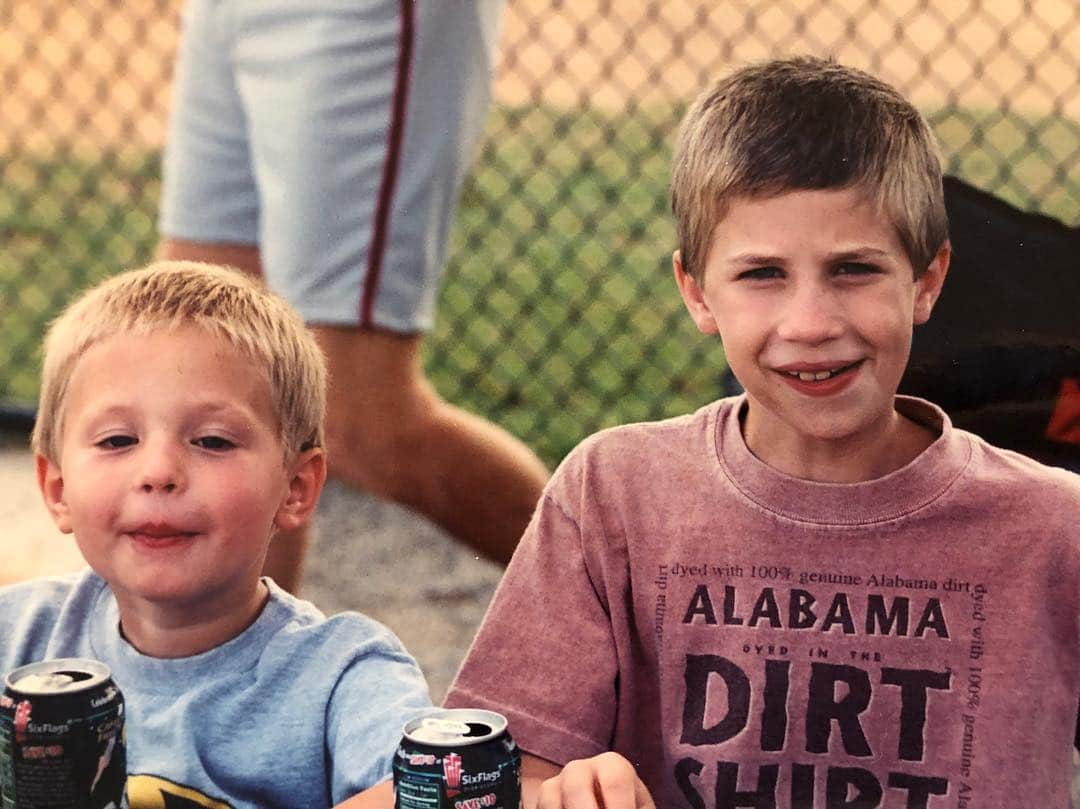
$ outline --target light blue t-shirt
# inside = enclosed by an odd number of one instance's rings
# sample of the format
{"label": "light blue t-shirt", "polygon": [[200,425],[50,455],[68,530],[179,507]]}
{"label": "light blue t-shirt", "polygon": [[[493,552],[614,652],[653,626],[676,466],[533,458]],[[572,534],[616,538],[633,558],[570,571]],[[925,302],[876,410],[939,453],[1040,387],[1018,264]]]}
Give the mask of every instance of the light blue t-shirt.
{"label": "light blue t-shirt", "polygon": [[129,800],[133,809],[167,806],[323,809],[390,778],[392,757],[405,722],[431,709],[428,688],[419,668],[389,629],[355,612],[326,617],[311,603],[296,599],[267,579],[271,597],[257,620],[239,636],[210,651],[189,658],[159,659],[140,654],[120,636],[117,603],[105,582],[90,570],[82,574],[37,580],[0,588],[0,675],[30,662],[61,657],[91,657],[107,664],[126,701]]}

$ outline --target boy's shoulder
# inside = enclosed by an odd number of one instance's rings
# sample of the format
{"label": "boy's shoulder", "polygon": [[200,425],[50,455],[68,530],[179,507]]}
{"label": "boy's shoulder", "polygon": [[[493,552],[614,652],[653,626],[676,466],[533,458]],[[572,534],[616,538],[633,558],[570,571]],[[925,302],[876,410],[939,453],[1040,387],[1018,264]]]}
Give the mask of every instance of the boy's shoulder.
{"label": "boy's shoulder", "polygon": [[285,703],[302,712],[317,710],[325,717],[327,738],[333,738],[339,750],[347,750],[364,783],[377,783],[390,772],[386,751],[393,751],[405,722],[430,710],[431,703],[427,683],[419,665],[389,628],[360,612],[346,611],[327,617],[310,602],[292,596],[270,581],[271,598],[266,609],[275,611],[275,631],[260,653],[255,668],[255,682],[264,700],[275,705]]}
{"label": "boy's shoulder", "polygon": [[375,659],[390,658],[412,661],[411,657],[395,634],[387,627],[369,616],[353,611],[343,611],[328,617],[313,603],[290,594],[271,580],[266,579],[271,594],[267,609],[277,613],[272,622],[275,628],[267,644],[267,653],[287,659],[299,654],[314,655],[318,666],[326,670],[339,670]]}
{"label": "boy's shoulder", "polygon": [[10,669],[41,658],[47,649],[56,642],[58,634],[81,632],[106,586],[102,580],[88,569],[82,572],[59,576],[36,578],[0,587],[0,662],[0,677]]}
{"label": "boy's shoulder", "polygon": [[1074,534],[1071,526],[1080,507],[1080,475],[1061,468],[1048,466],[1020,453],[993,445],[979,435],[954,426],[945,411],[935,404],[911,396],[897,396],[898,410],[942,434],[920,459],[927,474],[949,469],[948,480],[939,503],[945,509],[955,506],[1008,520],[1015,520],[1019,514],[1027,515],[1023,519],[1046,528],[1057,526],[1062,534]]}
{"label": "boy's shoulder", "polygon": [[0,625],[36,615],[58,615],[70,600],[81,596],[93,598],[107,585],[90,570],[54,576],[40,577],[0,586]]}
{"label": "boy's shoulder", "polygon": [[739,396],[714,401],[692,412],[664,419],[624,424],[603,429],[585,438],[569,453],[563,464],[616,466],[637,475],[646,473],[646,467],[653,463],[661,463],[672,459],[697,460],[694,451],[703,451],[711,455],[714,451],[718,425],[725,414],[730,413],[741,400]]}
{"label": "boy's shoulder", "polygon": [[[1080,475],[1065,469],[1046,465],[1018,452],[998,447],[974,434],[956,430],[968,438],[972,447],[972,460],[968,467],[967,484],[982,490],[989,497],[1023,498],[1033,507],[1053,504],[1062,507],[1080,508]],[[1073,510],[1071,514],[1075,517],[1077,512]]]}
{"label": "boy's shoulder", "polygon": [[0,586],[0,605],[15,604],[28,601],[54,602],[58,598],[63,598],[82,581],[88,577],[88,571],[52,576],[38,577],[19,581]]}

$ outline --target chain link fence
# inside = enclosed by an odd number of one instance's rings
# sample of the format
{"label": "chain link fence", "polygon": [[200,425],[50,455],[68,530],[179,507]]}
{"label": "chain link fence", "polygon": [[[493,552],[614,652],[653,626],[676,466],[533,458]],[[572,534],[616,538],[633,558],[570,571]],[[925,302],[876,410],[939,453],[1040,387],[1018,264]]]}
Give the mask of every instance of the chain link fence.
{"label": "chain link fence", "polygon": [[[802,53],[833,56],[897,84],[927,114],[941,141],[949,172],[1026,210],[1046,213],[1075,226],[1080,221],[1080,6],[1073,0],[745,0],[511,0],[504,15],[495,93],[482,148],[464,191],[435,330],[425,360],[437,387],[450,399],[499,422],[555,463],[583,436],[603,426],[688,411],[723,392],[723,353],[697,335],[682,308],[668,269],[675,238],[666,200],[671,138],[688,100],[711,79],[750,60]],[[77,291],[111,273],[148,261],[154,248],[159,169],[180,0],[0,0],[0,361],[0,409],[29,412],[36,396],[40,336],[47,322]]]}

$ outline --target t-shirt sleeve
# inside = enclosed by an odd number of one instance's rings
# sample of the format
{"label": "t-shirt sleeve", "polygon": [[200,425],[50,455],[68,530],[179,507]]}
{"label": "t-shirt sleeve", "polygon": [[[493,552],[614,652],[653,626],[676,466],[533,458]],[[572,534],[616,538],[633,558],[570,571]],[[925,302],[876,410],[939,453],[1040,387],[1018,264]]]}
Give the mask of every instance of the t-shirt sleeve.
{"label": "t-shirt sleeve", "polygon": [[47,656],[50,642],[55,639],[56,624],[67,605],[70,609],[73,591],[83,596],[96,594],[93,584],[85,574],[72,574],[67,576],[36,579],[0,588],[0,679],[16,667],[43,659]]}
{"label": "t-shirt sleeve", "polygon": [[540,504],[512,560],[444,704],[450,707],[473,707],[496,711],[507,717],[511,734],[523,750],[559,764],[610,750],[616,713],[617,659],[603,584],[594,578],[582,542],[601,544],[602,536],[583,536],[580,519],[553,497],[551,491],[564,485],[557,477]]}
{"label": "t-shirt sleeve", "polygon": [[334,805],[391,777],[393,756],[407,721],[432,711],[427,683],[417,664],[392,633],[380,626],[375,635],[363,642],[350,663],[342,672],[334,688],[327,711],[327,741],[329,768],[328,776]]}

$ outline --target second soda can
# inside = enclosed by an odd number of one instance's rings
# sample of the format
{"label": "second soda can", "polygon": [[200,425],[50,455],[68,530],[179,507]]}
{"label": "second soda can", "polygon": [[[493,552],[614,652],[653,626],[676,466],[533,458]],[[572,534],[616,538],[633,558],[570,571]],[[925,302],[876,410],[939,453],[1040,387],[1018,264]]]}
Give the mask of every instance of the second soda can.
{"label": "second soda can", "polygon": [[397,809],[519,809],[521,801],[520,780],[521,754],[508,731],[506,718],[497,713],[473,709],[444,709],[436,714],[408,722],[394,759],[394,779]]}
{"label": "second soda can", "polygon": [[116,809],[123,805],[126,774],[123,698],[107,667],[98,661],[82,659],[60,659],[24,666],[8,674],[0,701],[0,803],[1,809]]}

